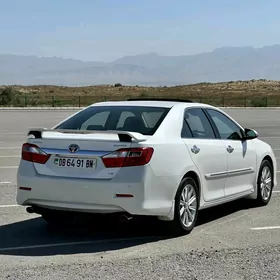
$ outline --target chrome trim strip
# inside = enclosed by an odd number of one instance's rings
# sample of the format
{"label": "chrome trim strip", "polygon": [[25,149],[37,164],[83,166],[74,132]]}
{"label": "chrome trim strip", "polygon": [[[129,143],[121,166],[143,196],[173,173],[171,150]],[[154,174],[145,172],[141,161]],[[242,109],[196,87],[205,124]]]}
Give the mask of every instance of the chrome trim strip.
{"label": "chrome trim strip", "polygon": [[205,178],[209,180],[211,179],[222,178],[227,176],[227,171],[225,171],[221,172],[213,173],[209,174],[205,174]]}
{"label": "chrome trim strip", "polygon": [[99,157],[103,156],[112,152],[113,151],[101,151],[83,150],[79,150],[79,151],[75,153],[71,153],[68,149],[54,149],[44,148],[40,148],[42,151],[48,154],[65,155],[70,155],[74,157],[77,156],[95,156]]}
{"label": "chrome trim strip", "polygon": [[254,169],[252,168],[243,168],[245,169],[240,169],[228,171],[227,173],[229,176],[233,176],[243,174],[247,174],[254,173]]}
{"label": "chrome trim strip", "polygon": [[205,178],[208,180],[213,179],[226,177],[231,176],[237,176],[242,174],[243,175],[253,173],[256,171],[252,168],[242,168],[244,169],[239,169],[228,171],[216,172],[218,173],[205,174]]}

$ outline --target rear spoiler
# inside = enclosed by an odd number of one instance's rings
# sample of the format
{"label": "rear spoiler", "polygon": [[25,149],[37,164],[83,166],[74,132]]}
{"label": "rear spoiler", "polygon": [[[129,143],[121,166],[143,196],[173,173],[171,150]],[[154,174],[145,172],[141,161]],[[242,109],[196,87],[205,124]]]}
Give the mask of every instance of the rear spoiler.
{"label": "rear spoiler", "polygon": [[118,135],[120,143],[121,142],[142,142],[148,139],[141,133],[125,131],[105,130],[106,131],[100,130],[79,130],[61,129],[57,129],[37,128],[30,128],[28,134],[26,134],[30,137],[38,139],[43,138],[43,133],[46,132],[50,132],[66,134],[105,134]]}

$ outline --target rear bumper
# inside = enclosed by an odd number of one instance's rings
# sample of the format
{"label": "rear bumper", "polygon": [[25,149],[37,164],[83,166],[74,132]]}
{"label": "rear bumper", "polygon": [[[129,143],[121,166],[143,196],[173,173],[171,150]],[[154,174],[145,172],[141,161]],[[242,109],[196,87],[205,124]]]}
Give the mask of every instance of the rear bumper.
{"label": "rear bumper", "polygon": [[[21,162],[18,170],[17,179],[18,188],[16,200],[19,205],[39,206],[44,208],[61,210],[76,211],[92,213],[104,213],[127,212],[132,215],[146,215],[159,216],[172,219],[173,199],[174,188],[177,188],[176,181],[178,179],[171,177],[156,177],[149,166],[126,168],[118,173],[112,180],[96,180],[65,178],[38,175],[35,170],[32,163],[25,162]],[[125,194],[132,195],[132,197],[117,197],[117,194]],[[31,188],[31,190],[21,190],[20,187]]]}

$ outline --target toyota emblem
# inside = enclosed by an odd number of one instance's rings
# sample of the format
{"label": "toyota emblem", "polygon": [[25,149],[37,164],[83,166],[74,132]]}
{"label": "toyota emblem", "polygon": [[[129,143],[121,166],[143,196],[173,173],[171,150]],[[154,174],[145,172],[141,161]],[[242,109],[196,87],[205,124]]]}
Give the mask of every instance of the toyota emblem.
{"label": "toyota emblem", "polygon": [[75,153],[79,151],[80,148],[79,147],[77,144],[72,144],[70,145],[69,145],[68,149],[71,153]]}

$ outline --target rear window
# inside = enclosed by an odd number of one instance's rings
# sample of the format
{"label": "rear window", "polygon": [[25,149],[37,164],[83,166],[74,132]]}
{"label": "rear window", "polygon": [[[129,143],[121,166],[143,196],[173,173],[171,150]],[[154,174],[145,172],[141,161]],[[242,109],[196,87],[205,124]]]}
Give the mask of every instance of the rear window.
{"label": "rear window", "polygon": [[142,106],[95,106],[85,109],[56,127],[56,129],[87,130],[118,130],[136,132],[146,135],[153,135],[162,122],[169,111],[171,109],[169,108]]}

